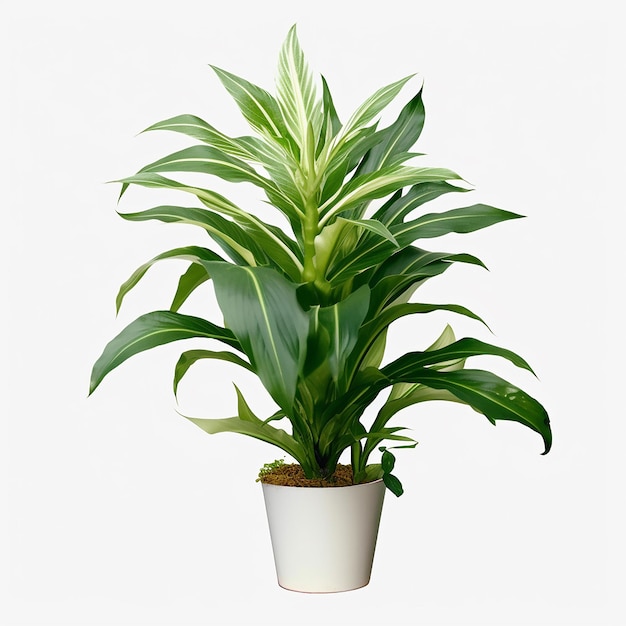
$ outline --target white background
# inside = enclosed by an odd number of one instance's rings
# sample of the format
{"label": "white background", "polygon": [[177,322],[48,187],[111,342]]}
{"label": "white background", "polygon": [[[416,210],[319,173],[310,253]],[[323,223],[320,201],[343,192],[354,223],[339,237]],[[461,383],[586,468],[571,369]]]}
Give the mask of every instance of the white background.
{"label": "white background", "polygon": [[[233,624],[614,625],[626,623],[618,592],[624,588],[622,523],[624,414],[623,401],[623,312],[616,298],[624,288],[620,255],[623,203],[622,69],[615,2],[313,2],[129,2],[102,3],[34,2],[4,8],[1,23],[2,68],[2,373],[0,619],[3,625],[228,625]],[[552,417],[554,450],[543,458],[540,437],[517,424],[500,422],[496,428],[466,407],[435,404],[407,410],[396,421],[411,426],[420,446],[398,454],[398,472],[407,490],[401,499],[387,495],[371,585],[347,594],[312,596],[287,592],[277,587],[257,469],[280,454],[265,444],[233,435],[208,436],[177,414],[170,382],[179,351],[199,342],[166,346],[122,364],[87,400],[89,370],[107,341],[141,312],[167,307],[183,265],[165,262],[149,272],[115,320],[113,301],[119,285],[136,266],[164,249],[204,241],[201,232],[183,226],[125,222],[115,215],[117,186],[103,184],[189,143],[168,133],[134,136],[149,124],[180,113],[196,113],[227,133],[246,134],[245,124],[207,64],[215,64],[271,89],[279,46],[294,21],[312,69],[326,74],[342,119],[375,89],[412,72],[420,73],[398,99],[401,106],[425,79],[426,127],[419,145],[429,164],[453,168],[476,187],[469,202],[484,202],[529,216],[475,234],[438,240],[432,248],[477,253],[492,271],[457,267],[423,289],[423,301],[461,303],[485,317],[494,332],[450,316],[420,317],[397,327],[389,353],[425,348],[448,320],[458,330],[519,351],[535,368],[540,380],[500,362],[483,361],[542,400]],[[180,410],[192,415],[220,417],[233,414],[235,377],[260,413],[269,406],[258,387],[229,367],[202,363],[181,386]],[[121,211],[140,210],[169,201],[159,191],[134,192],[123,199]],[[184,310],[210,316],[209,292],[203,292]],[[245,203],[257,202],[253,191],[236,188],[231,196]],[[435,207],[460,206],[468,197]]]}

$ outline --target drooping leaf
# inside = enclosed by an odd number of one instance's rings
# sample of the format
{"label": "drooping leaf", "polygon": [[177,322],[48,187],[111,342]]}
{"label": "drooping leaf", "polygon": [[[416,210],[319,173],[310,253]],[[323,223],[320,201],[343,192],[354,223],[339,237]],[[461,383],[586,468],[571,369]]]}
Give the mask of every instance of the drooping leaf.
{"label": "drooping leaf", "polygon": [[541,404],[522,390],[492,373],[487,371],[466,369],[448,372],[441,372],[417,365],[413,369],[404,367],[402,375],[396,375],[394,363],[382,369],[392,382],[418,382],[432,388],[446,390],[485,416],[494,424],[496,420],[510,420],[518,422],[537,432],[542,436],[545,447],[543,454],[547,454],[551,448],[552,436],[548,415]]}
{"label": "drooping leaf", "polygon": [[146,350],[178,340],[197,337],[204,338],[217,339],[236,349],[241,350],[241,345],[230,330],[218,326],[204,319],[180,314],[169,311],[154,311],[141,316],[127,326],[112,340],[108,343],[103,352],[94,365],[92,371],[90,385],[90,394],[94,391],[108,373],[132,356]]}
{"label": "drooping leaf", "polygon": [[[240,208],[226,198],[213,191],[183,184],[151,172],[141,172],[118,182],[136,184],[147,187],[153,187],[184,191],[194,195],[208,208],[231,218],[245,227],[249,230],[253,230],[256,239],[262,238],[263,244],[284,249],[283,253],[290,257],[293,263],[300,264],[294,253],[295,246],[286,245],[287,236],[283,233],[279,238],[276,234],[276,230],[254,215]],[[295,217],[291,213],[288,217]]]}
{"label": "drooping leaf", "polygon": [[206,145],[196,145],[173,153],[143,167],[139,172],[196,172],[214,175],[230,182],[249,182],[264,190],[276,188],[272,182],[262,176],[243,160],[229,155],[225,152],[214,147]]}
{"label": "drooping leaf", "polygon": [[236,263],[254,265],[267,263],[267,258],[263,250],[251,236],[238,225],[225,219],[221,216],[208,210],[195,207],[183,207],[164,205],[135,213],[120,213],[120,216],[129,221],[137,221],[156,220],[168,223],[178,223],[194,225],[203,228],[225,251]]}
{"label": "drooping leaf", "polygon": [[178,311],[182,305],[196,288],[208,281],[210,278],[205,268],[200,264],[192,263],[184,274],[180,277],[175,295],[170,306],[170,310],[174,312]]}
{"label": "drooping leaf", "polygon": [[371,232],[387,240],[395,246],[399,246],[395,238],[381,222],[373,219],[350,219],[341,217],[336,221],[344,221],[353,224]]}
{"label": "drooping leaf", "polygon": [[382,468],[385,473],[389,473],[394,470],[395,462],[395,456],[391,453],[384,449],[381,458],[381,464]]}
{"label": "drooping leaf", "polygon": [[263,421],[256,417],[237,388],[239,414],[234,417],[218,419],[195,418],[183,416],[209,434],[214,434],[224,432],[231,432],[246,435],[277,446],[292,456],[306,470],[310,471],[310,465],[307,460],[306,452],[301,444],[292,436],[283,430],[270,425],[267,420]]}
{"label": "drooping leaf", "polygon": [[[198,264],[201,258],[207,261],[224,261],[221,257],[212,251],[198,246],[188,246],[170,250],[156,256],[136,269],[133,273],[120,287],[116,300],[116,311],[119,312],[122,303],[125,296],[141,279],[152,265],[161,260],[168,259],[179,259],[191,261]],[[206,271],[201,264],[202,273],[206,275]]]}
{"label": "drooping leaf", "polygon": [[250,371],[253,371],[251,365],[246,361],[237,355],[227,351],[191,350],[182,353],[175,367],[173,386],[173,390],[175,395],[177,394],[178,385],[191,366],[199,360],[206,359],[215,359],[230,362],[238,365]]}
{"label": "drooping leaf", "polygon": [[533,370],[523,358],[512,351],[472,338],[462,338],[444,347],[434,350],[429,350],[422,352],[410,352],[398,358],[389,366],[389,370],[385,370],[387,375],[393,370],[393,377],[402,376],[406,372],[412,371],[416,366],[429,366],[459,359],[466,359],[470,357],[487,355],[498,356],[506,359],[518,367],[525,369],[534,374]]}
{"label": "drooping leaf", "polygon": [[207,144],[223,151],[230,155],[237,157],[246,159],[251,156],[247,149],[240,143],[240,139],[229,137],[219,131],[202,119],[194,115],[184,114],[161,121],[146,128],[143,132],[158,130],[167,130],[180,133],[202,141]]}
{"label": "drooping leaf", "polygon": [[139,213],[121,214],[125,219],[136,221],[154,219],[165,222],[179,222],[199,226],[205,229],[229,254],[233,251],[237,254],[236,261],[243,259],[248,265],[260,265],[271,264],[295,280],[299,279],[302,267],[300,261],[286,237],[277,234],[274,228],[243,211],[230,211],[229,213],[237,223],[231,222],[208,210],[194,207],[160,206]]}

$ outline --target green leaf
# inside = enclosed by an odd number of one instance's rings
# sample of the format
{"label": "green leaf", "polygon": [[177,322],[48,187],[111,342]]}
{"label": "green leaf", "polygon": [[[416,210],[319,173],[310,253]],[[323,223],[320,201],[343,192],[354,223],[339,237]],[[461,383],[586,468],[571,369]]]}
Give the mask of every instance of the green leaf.
{"label": "green leaf", "polygon": [[376,133],[378,140],[377,144],[369,151],[357,169],[357,175],[369,173],[391,164],[395,157],[408,152],[418,139],[423,127],[425,114],[422,99],[422,90],[420,89],[416,96],[405,105],[397,119],[392,125]]}
{"label": "green leaf", "polygon": [[280,52],[279,59],[277,81],[277,98],[287,129],[304,153],[309,123],[317,135],[321,127],[322,110],[317,98],[316,91],[312,76],[300,46],[294,25],[290,30]]}
{"label": "green leaf", "polygon": [[179,383],[191,366],[199,360],[206,359],[215,359],[230,362],[238,365],[250,371],[253,371],[251,365],[243,359],[235,354],[227,351],[190,350],[182,353],[175,367],[173,386],[174,393],[176,396]]}
{"label": "green leaf", "polygon": [[337,382],[339,394],[344,393],[347,385],[346,372],[346,362],[357,342],[361,325],[368,311],[370,292],[368,286],[363,286],[345,299],[332,306],[320,308],[318,314],[319,323],[326,329],[330,340],[327,356],[327,360],[333,380]]}
{"label": "green leaf", "polygon": [[472,338],[463,338],[442,348],[420,352],[410,352],[400,357],[387,367],[391,368],[386,373],[393,371],[393,376],[401,376],[406,372],[411,371],[417,366],[429,366],[444,362],[452,361],[471,357],[488,355],[499,356],[508,360],[516,366],[527,370],[534,374],[532,368],[523,358],[512,351]]}
{"label": "green leaf", "polygon": [[[409,396],[419,390],[423,392],[430,392],[438,394],[449,394],[440,390],[431,390],[419,384],[405,383],[399,383],[393,386],[383,409],[387,406],[392,404],[395,400]],[[447,324],[441,334],[425,351],[435,351],[446,347],[455,342],[456,338],[453,330],[449,324]],[[463,368],[465,364],[465,358],[460,358],[431,364],[430,367],[441,371],[452,371]],[[425,393],[421,393],[414,402],[424,401],[428,399],[436,399],[430,397],[430,394]],[[452,400],[459,400],[452,396]]]}
{"label": "green leaf", "polygon": [[415,220],[391,226],[390,229],[402,247],[418,239],[438,237],[450,233],[469,233],[506,220],[517,219],[524,216],[483,204],[476,204],[470,206],[438,213],[427,214]]}
{"label": "green leaf", "polygon": [[[396,320],[406,315],[430,313],[436,311],[449,311],[472,318],[486,325],[482,319],[468,309],[459,305],[445,304],[406,303],[395,305],[386,309],[379,315],[363,326],[360,333],[358,341],[349,359],[349,364],[348,368],[353,376],[362,366],[362,362],[365,357],[380,335]],[[411,363],[419,357],[413,355],[421,355],[426,362],[430,359],[431,352],[417,353],[406,354],[407,362]],[[396,366],[400,368],[403,362],[399,359],[393,363],[401,362]],[[382,373],[388,377],[387,369],[383,368]]]}
{"label": "green leaf", "polygon": [[341,221],[353,224],[371,232],[387,240],[395,246],[399,246],[396,239],[382,223],[374,219],[350,219],[341,217],[336,221]]}
{"label": "green leaf", "polygon": [[213,278],[218,303],[224,315],[225,323],[239,340],[255,371],[272,397],[287,414],[291,412],[299,373],[304,363],[309,325],[308,316],[300,306],[296,294],[296,284],[288,281],[275,271],[268,268],[258,268],[240,267],[218,262],[209,262],[204,264]]}
{"label": "green leaf", "polygon": [[196,288],[210,279],[209,275],[204,267],[193,262],[179,280],[178,286],[171,305],[170,310],[175,312],[179,310],[182,305]]}
{"label": "green leaf", "polygon": [[389,473],[394,470],[395,462],[395,456],[387,450],[385,448],[381,448],[382,452],[381,463],[382,468],[384,473]]}
{"label": "green leaf", "polygon": [[545,447],[543,454],[547,454],[551,448],[552,438],[549,418],[543,406],[536,400],[514,385],[490,372],[479,370],[461,370],[449,372],[441,372],[417,365],[411,369],[404,367],[401,375],[396,375],[394,363],[381,370],[393,382],[418,382],[432,388],[446,390],[485,416],[494,424],[496,420],[510,420],[518,422],[537,432],[542,436]]}
{"label": "green leaf", "polygon": [[[419,383],[397,383],[392,386],[390,394],[378,413],[371,430],[382,429],[397,412],[411,405],[425,401],[438,400],[462,402],[448,391],[437,389],[432,389]],[[450,326],[446,325],[442,333],[426,351],[435,351],[446,347],[456,341],[454,333]],[[465,363],[464,359],[441,362],[430,365],[431,368],[443,371],[452,371],[463,368]]]}
{"label": "green leaf", "polygon": [[[139,267],[120,287],[116,300],[116,311],[119,312],[124,297],[140,280],[152,265],[161,260],[168,259],[176,259],[189,260],[197,264],[201,258],[207,261],[224,261],[221,257],[212,251],[198,246],[188,246],[170,250],[156,256]],[[206,275],[206,270],[200,265],[202,270],[202,274]]]}
{"label": "green leaf", "polygon": [[388,227],[394,224],[402,222],[407,215],[416,208],[444,194],[452,192],[467,192],[471,190],[455,186],[443,181],[428,182],[419,183],[410,188],[404,196],[400,192],[383,205],[379,210],[374,213],[373,218],[379,220]]}
{"label": "green leaf", "polygon": [[280,448],[292,456],[306,471],[311,469],[307,460],[305,452],[301,444],[285,431],[268,424],[268,420],[262,421],[252,412],[237,387],[239,416],[217,419],[195,418],[183,416],[209,434],[214,434],[224,432],[231,432],[246,435],[267,442]]}
{"label": "green leaf", "polygon": [[433,252],[422,249],[415,246],[407,246],[386,258],[383,263],[378,266],[368,282],[373,288],[387,279],[394,277],[409,277],[415,272],[433,263],[441,261],[450,262],[462,262],[477,265],[486,269],[481,260],[469,254],[452,254],[444,252]]}
{"label": "green leaf", "polygon": [[[417,287],[429,278],[439,275],[446,271],[456,262],[474,264],[484,267],[480,260],[470,255],[461,254],[457,255],[429,252],[410,246],[394,255],[381,265],[367,283],[373,286],[370,313],[371,317],[378,314],[385,308],[399,303],[398,299],[402,297],[403,301],[408,301],[407,292],[410,297]],[[360,285],[360,276],[356,276],[355,282]]]}
{"label": "green leaf", "polygon": [[383,476],[383,481],[385,485],[392,493],[398,497],[404,493],[403,487],[401,483],[398,478],[391,474],[385,473]]}
{"label": "green leaf", "polygon": [[[392,225],[389,229],[396,239],[401,248],[405,248],[417,239],[438,237],[452,232],[461,233],[469,233],[492,225],[500,222],[521,217],[520,215],[485,205],[479,204],[440,213],[431,213],[410,222]],[[389,241],[369,238],[364,240],[349,254],[337,264],[329,269],[327,279],[338,284],[348,279],[362,269],[369,267],[393,254],[394,250]],[[482,264],[475,257],[471,257],[474,261]],[[472,262],[468,255],[465,262]]]}
{"label": "green leaf", "polygon": [[103,352],[96,362],[92,370],[90,385],[90,395],[94,391],[108,373],[132,356],[144,351],[176,340],[199,337],[217,339],[239,350],[241,346],[231,331],[220,327],[204,319],[167,311],[154,311],[141,316],[127,326],[112,340],[108,343]]}
{"label": "green leaf", "polygon": [[338,133],[342,126],[336,111],[330,90],[324,76],[321,77],[323,92],[322,100],[323,108],[323,113],[322,126],[320,133],[316,155],[317,158],[324,147],[330,146],[330,142]]}

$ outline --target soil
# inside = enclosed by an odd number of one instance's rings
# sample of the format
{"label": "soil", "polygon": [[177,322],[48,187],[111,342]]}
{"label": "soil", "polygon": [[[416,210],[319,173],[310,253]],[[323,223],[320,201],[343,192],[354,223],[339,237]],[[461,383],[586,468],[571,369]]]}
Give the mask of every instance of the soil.
{"label": "soil", "polygon": [[260,481],[265,483],[286,486],[309,487],[337,487],[353,485],[353,475],[351,465],[344,465],[338,464],[335,472],[329,480],[320,478],[308,479],[299,464],[284,464],[273,469],[261,477]]}

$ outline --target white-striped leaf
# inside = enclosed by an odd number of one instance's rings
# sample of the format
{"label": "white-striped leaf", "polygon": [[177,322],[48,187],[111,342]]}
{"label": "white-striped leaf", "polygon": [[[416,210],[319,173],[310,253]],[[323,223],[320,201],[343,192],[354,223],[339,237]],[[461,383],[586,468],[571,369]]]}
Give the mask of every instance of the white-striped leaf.
{"label": "white-striped leaf", "polygon": [[450,170],[443,168],[420,168],[405,166],[392,166],[378,171],[358,176],[345,185],[335,196],[327,201],[320,209],[320,213],[323,217],[321,221],[322,224],[333,215],[351,208],[363,202],[386,196],[406,186],[413,185],[424,182],[441,181],[460,179],[459,175]]}
{"label": "white-striped leaf", "polygon": [[239,107],[242,113],[251,126],[266,137],[272,139],[281,145],[286,145],[289,139],[289,135],[283,122],[280,108],[274,97],[265,90],[242,78],[215,66],[211,66],[224,86],[234,99]]}
{"label": "white-striped leaf", "polygon": [[355,131],[364,126],[383,110],[398,94],[402,88],[414,75],[410,75],[386,86],[378,90],[361,104],[346,123],[341,134],[341,140],[345,141],[352,136]]}
{"label": "white-striped leaf", "polygon": [[313,78],[300,46],[294,25],[290,30],[280,52],[279,58],[277,80],[277,98],[287,129],[302,151],[305,151],[305,144],[307,140],[307,128],[311,125],[316,137],[320,131],[322,120],[322,108],[317,96]]}
{"label": "white-striped leaf", "polygon": [[[241,209],[219,194],[209,190],[185,185],[151,172],[144,172],[117,182],[133,184],[149,187],[159,187],[182,191],[193,194],[207,207],[232,218],[253,235],[285,272],[294,278],[298,277],[302,269],[302,265],[297,255],[295,242],[289,243],[286,235],[278,236],[273,228],[257,217]],[[186,208],[182,211],[194,212],[195,216],[200,209]],[[242,255],[250,265],[255,265],[250,260],[249,255]],[[174,221],[182,221],[178,219]]]}
{"label": "white-striped leaf", "polygon": [[146,128],[143,132],[158,130],[167,130],[180,133],[194,138],[223,151],[233,156],[246,159],[251,157],[244,145],[241,144],[239,138],[232,138],[222,133],[200,118],[196,116],[188,114],[184,114],[161,121]]}
{"label": "white-striped leaf", "polygon": [[261,176],[247,163],[212,146],[196,145],[171,154],[143,167],[139,172],[195,172],[211,174],[230,182],[249,182],[265,190],[275,188],[272,182]]}

